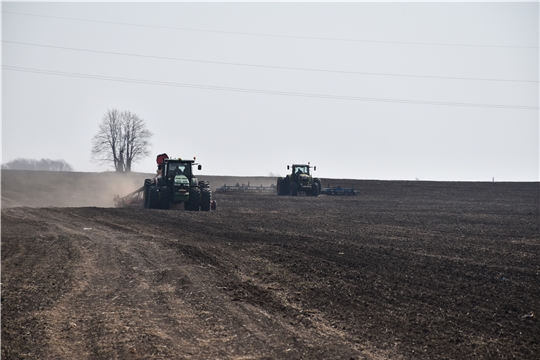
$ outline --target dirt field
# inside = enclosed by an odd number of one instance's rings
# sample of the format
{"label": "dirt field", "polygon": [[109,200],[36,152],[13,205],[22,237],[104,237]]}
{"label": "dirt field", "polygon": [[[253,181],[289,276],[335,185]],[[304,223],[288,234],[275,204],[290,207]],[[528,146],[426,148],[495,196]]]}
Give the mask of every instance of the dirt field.
{"label": "dirt field", "polygon": [[[271,194],[215,194],[219,210],[212,212],[195,212],[112,208],[112,197],[136,189],[147,175],[139,174],[118,178],[114,173],[97,174],[2,171],[2,359],[507,359],[540,359],[540,190],[539,183],[458,183],[340,180],[323,179],[323,185],[353,186],[362,193],[354,197],[281,197]],[[206,177],[213,187],[249,181],[255,186],[274,178],[242,179]]]}

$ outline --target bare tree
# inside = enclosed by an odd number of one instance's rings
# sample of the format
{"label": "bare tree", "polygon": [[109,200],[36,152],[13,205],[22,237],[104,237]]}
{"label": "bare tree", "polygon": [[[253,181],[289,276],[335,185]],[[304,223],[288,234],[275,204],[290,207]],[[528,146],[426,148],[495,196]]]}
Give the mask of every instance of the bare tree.
{"label": "bare tree", "polygon": [[118,154],[117,148],[121,146],[119,146],[121,134],[120,117],[120,113],[115,109],[109,110],[104,115],[100,124],[98,132],[93,138],[92,157],[93,160],[99,163],[107,163],[112,161],[114,166],[117,171],[123,171],[119,165]]}
{"label": "bare tree", "polygon": [[137,115],[127,111],[119,112],[116,108],[108,111],[104,115],[100,124],[98,132],[93,138],[92,155],[92,159],[96,162],[104,164],[108,163],[113,165],[116,171],[121,172],[130,172],[133,164],[140,160],[149,154],[150,138],[152,134],[146,127],[145,121]]}
{"label": "bare tree", "polygon": [[134,114],[127,111],[122,113],[123,131],[123,138],[125,145],[125,151],[124,155],[125,161],[124,165],[125,167],[125,171],[130,172],[131,170],[132,163],[143,157],[148,155],[149,153],[148,147],[150,146],[149,140],[152,134],[146,127],[145,122],[135,114]]}

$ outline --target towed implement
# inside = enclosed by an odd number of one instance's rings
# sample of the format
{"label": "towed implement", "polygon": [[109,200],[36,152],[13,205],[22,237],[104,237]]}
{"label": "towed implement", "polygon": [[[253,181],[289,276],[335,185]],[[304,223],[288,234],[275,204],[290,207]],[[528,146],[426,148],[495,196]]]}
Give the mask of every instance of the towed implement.
{"label": "towed implement", "polygon": [[140,188],[123,197],[119,197],[117,194],[114,198],[115,206],[118,207],[125,207],[138,208],[143,207],[144,201],[144,186]]}
{"label": "towed implement", "polygon": [[115,197],[115,202],[117,207],[142,207],[152,209],[168,209],[173,208],[182,203],[184,204],[184,209],[190,211],[208,211],[215,208],[215,201],[212,200],[212,192],[208,181],[199,181],[193,174],[193,168],[196,164],[198,170],[202,169],[201,165],[195,163],[195,160],[170,159],[166,154],[161,154],[157,156],[158,170],[158,175],[152,179],[146,179],[143,186],[124,197]]}
{"label": "towed implement", "polygon": [[251,186],[249,181],[247,185],[238,183],[234,186],[225,184],[222,186],[215,189],[216,192],[221,193],[233,192],[236,193],[241,192],[254,193],[275,192],[275,185],[267,186],[259,185],[261,186]]}
{"label": "towed implement", "polygon": [[328,195],[356,195],[360,192],[359,191],[354,189],[355,188],[343,188],[339,186],[335,186],[337,187],[330,187],[321,189],[321,194]]}

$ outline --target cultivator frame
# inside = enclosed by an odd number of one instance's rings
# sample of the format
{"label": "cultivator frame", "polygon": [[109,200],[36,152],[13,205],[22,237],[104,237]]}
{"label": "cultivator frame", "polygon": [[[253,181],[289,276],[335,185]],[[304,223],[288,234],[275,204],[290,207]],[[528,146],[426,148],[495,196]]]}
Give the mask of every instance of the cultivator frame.
{"label": "cultivator frame", "polygon": [[140,188],[123,197],[119,197],[117,194],[114,198],[115,206],[121,208],[127,207],[130,208],[142,208],[144,204],[144,186]]}
{"label": "cultivator frame", "polygon": [[352,196],[359,194],[359,191],[354,189],[355,188],[343,188],[339,186],[335,186],[337,187],[330,187],[321,189],[320,194],[329,195],[339,195],[337,196],[346,195],[354,195]]}
{"label": "cultivator frame", "polygon": [[220,193],[225,193],[232,192],[239,193],[237,192],[248,193],[275,193],[275,185],[267,186],[259,185],[261,186],[251,186],[249,181],[247,185],[238,183],[233,186],[224,184],[224,185],[215,189],[215,192]]}

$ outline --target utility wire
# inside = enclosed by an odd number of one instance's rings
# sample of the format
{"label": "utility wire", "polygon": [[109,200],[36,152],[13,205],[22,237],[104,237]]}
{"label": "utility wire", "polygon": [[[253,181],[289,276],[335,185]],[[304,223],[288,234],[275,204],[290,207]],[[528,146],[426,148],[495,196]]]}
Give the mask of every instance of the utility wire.
{"label": "utility wire", "polygon": [[306,93],[302,93],[278,91],[254,89],[215,86],[168,82],[136,79],[124,78],[96,75],[55,71],[51,70],[37,69],[3,65],[2,68],[6,70],[62,76],[80,78],[142,84],[199,89],[258,94],[274,95],[298,97],[359,101],[394,103],[408,104],[431,105],[453,106],[466,107],[507,109],[524,110],[539,110],[539,106],[502,105],[494,104],[461,103],[432,101],[376,98],[348,96]]}
{"label": "utility wire", "polygon": [[7,43],[56,49],[85,52],[136,57],[145,58],[167,60],[190,62],[212,64],[251,67],[272,69],[289,70],[333,73],[363,75],[383,76],[402,77],[421,78],[434,79],[457,80],[481,81],[506,82],[539,83],[539,80],[526,80],[504,79],[482,78],[458,77],[435,76],[427,75],[418,75],[387,73],[363,72],[339,70],[335,70],[308,68],[252,64],[216,61],[191,59],[170,57],[156,56],[139,54],[115,52],[75,48],[22,42],[2,40],[3,43]]}
{"label": "utility wire", "polygon": [[350,42],[371,43],[393,44],[410,45],[441,46],[466,47],[500,48],[505,48],[538,49],[538,46],[525,46],[503,45],[490,45],[468,44],[434,43],[412,42],[387,41],[379,40],[348,39],[344,38],[309,37],[309,36],[282,35],[244,32],[240,32],[217,30],[198,29],[190,28],[164,26],[114,22],[109,21],[93,20],[74,18],[32,14],[7,11],[2,11],[3,13],[17,15],[39,17],[75,21],[126,26],[143,27],[161,29],[187,31],[225,34],[249,36],[269,37],[311,40],[336,41]]}

